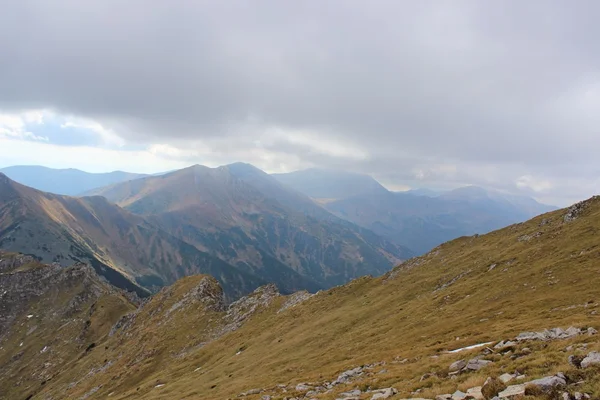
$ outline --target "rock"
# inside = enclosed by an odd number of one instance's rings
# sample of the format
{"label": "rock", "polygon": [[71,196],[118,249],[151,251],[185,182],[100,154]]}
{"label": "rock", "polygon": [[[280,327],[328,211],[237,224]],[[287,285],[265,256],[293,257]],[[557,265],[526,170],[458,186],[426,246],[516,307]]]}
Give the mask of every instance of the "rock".
{"label": "rock", "polygon": [[503,349],[512,347],[516,345],[517,343],[513,341],[507,340],[509,341],[502,341],[495,345],[494,348],[494,349],[499,350],[503,350]]}
{"label": "rock", "polygon": [[398,392],[395,388],[386,388],[384,389],[376,390],[371,398],[371,400],[382,399],[387,399],[393,396]]}
{"label": "rock", "polygon": [[478,387],[474,387],[467,390],[466,395],[467,398],[472,398],[476,400],[483,400],[484,398],[483,394],[482,393],[482,388],[483,387],[479,386]]}
{"label": "rock", "polygon": [[591,352],[581,361],[580,365],[582,368],[586,368],[592,365],[599,364],[600,362],[600,352]]}
{"label": "rock", "polygon": [[350,391],[341,393],[338,395],[342,398],[346,399],[350,397],[356,397],[360,396],[362,392],[360,390],[356,389]]}
{"label": "rock", "polygon": [[336,380],[332,382],[332,385],[335,385],[348,382],[351,378],[361,375],[363,372],[363,368],[361,367],[356,367],[356,368],[342,372],[337,378]]}
{"label": "rock", "polygon": [[253,388],[255,389],[251,389],[246,392],[243,393],[239,396],[248,396],[258,394],[259,394],[264,390],[257,388]]}
{"label": "rock", "polygon": [[466,398],[466,393],[463,392],[459,390],[458,390],[454,392],[451,397],[452,400],[462,400]]}
{"label": "rock", "polygon": [[459,371],[466,367],[467,366],[467,362],[466,361],[461,359],[453,363],[449,366],[449,371],[452,372]]}
{"label": "rock", "polygon": [[590,336],[595,335],[599,332],[598,331],[592,327],[589,327],[587,330],[587,334]]}
{"label": "rock", "polygon": [[577,328],[571,326],[564,332],[561,338],[570,338],[575,337],[581,334],[581,329]]}
{"label": "rock", "polygon": [[503,383],[507,383],[516,378],[514,374],[505,373],[500,376],[499,375],[499,380],[503,382]]}
{"label": "rock", "polygon": [[466,369],[474,371],[477,371],[491,363],[492,363],[492,361],[480,359],[470,359],[466,366]]}
{"label": "rock", "polygon": [[528,382],[527,385],[531,385],[536,386],[545,392],[548,392],[555,387],[562,386],[566,385],[566,381],[563,376],[557,376],[551,376],[538,379]]}
{"label": "rock", "polygon": [[537,332],[521,332],[516,338],[517,341],[536,340],[545,340],[545,338],[544,334]]}
{"label": "rock", "polygon": [[521,396],[525,394],[525,384],[521,384],[517,385],[513,385],[509,386],[498,394],[498,397],[502,399],[505,398],[512,398],[517,396]]}
{"label": "rock", "polygon": [[261,400],[270,400],[273,398],[269,395],[263,395],[261,398]]}
{"label": "rock", "polygon": [[312,387],[304,383],[301,383],[296,385],[295,390],[299,392],[307,392],[311,390],[312,388]]}
{"label": "rock", "polygon": [[526,347],[521,350],[521,354],[526,355],[531,354],[531,352],[532,352],[530,348]]}

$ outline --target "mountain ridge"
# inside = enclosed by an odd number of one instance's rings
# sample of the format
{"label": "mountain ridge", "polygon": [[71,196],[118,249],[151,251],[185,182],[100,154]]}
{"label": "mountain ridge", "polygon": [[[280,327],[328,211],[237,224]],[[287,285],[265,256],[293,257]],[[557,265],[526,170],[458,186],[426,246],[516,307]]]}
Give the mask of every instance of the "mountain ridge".
{"label": "mountain ridge", "polygon": [[208,251],[241,268],[259,274],[262,267],[281,270],[287,267],[326,286],[340,284],[351,278],[366,274],[381,274],[410,252],[379,237],[370,231],[338,218],[314,203],[311,199],[282,185],[272,177],[250,164],[238,163],[215,168],[197,165],[156,177],[150,177],[109,186],[92,192],[106,197],[117,204],[152,221],[172,234],[204,251]]}

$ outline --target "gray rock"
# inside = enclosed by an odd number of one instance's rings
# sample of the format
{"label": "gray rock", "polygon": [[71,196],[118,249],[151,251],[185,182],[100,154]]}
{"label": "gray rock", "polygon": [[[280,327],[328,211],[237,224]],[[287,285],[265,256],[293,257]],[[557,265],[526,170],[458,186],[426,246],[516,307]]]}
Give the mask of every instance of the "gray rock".
{"label": "gray rock", "polygon": [[587,330],[587,334],[590,336],[595,335],[599,332],[598,331],[592,327],[589,327]]}
{"label": "gray rock", "polygon": [[261,398],[261,400],[272,400],[272,397],[269,395],[263,395]]}
{"label": "gray rock", "polygon": [[506,384],[507,383],[516,378],[517,377],[513,374],[505,373],[499,376],[500,381],[501,381]]}
{"label": "gray rock", "polygon": [[341,393],[339,395],[340,397],[345,399],[351,397],[355,397],[360,396],[362,392],[360,390],[356,389],[350,391]]}
{"label": "gray rock", "polygon": [[466,367],[467,366],[467,362],[466,361],[461,359],[453,363],[449,366],[449,370],[450,372],[459,371]]}
{"label": "gray rock", "polygon": [[545,340],[545,338],[544,334],[537,332],[521,332],[516,338],[517,341],[536,340]]}
{"label": "gray rock", "polygon": [[570,338],[575,337],[581,334],[581,329],[577,328],[571,326],[565,331],[562,337],[563,338]]}
{"label": "gray rock", "polygon": [[251,389],[246,392],[241,394],[241,396],[247,396],[252,395],[259,394],[264,390],[257,388],[253,389]]}
{"label": "gray rock", "polygon": [[516,342],[508,340],[509,341],[502,341],[495,345],[493,349],[500,350],[514,346],[517,344]]}
{"label": "gray rock", "polygon": [[474,371],[477,371],[492,363],[492,361],[480,359],[470,359],[466,366],[466,369]]}
{"label": "gray rock", "polygon": [[509,386],[503,391],[498,394],[498,397],[502,399],[505,398],[511,398],[524,395],[526,385],[524,384],[520,384],[516,385],[513,385]]}
{"label": "gray rock", "polygon": [[563,376],[557,376],[551,376],[538,379],[528,382],[528,385],[533,385],[537,386],[544,391],[549,391],[553,388],[558,386],[562,386],[566,385],[566,381]]}
{"label": "gray rock", "polygon": [[592,365],[599,364],[600,362],[600,352],[590,352],[581,362],[581,364],[580,364],[582,368],[586,368]]}
{"label": "gray rock", "polygon": [[345,383],[349,381],[354,377],[361,375],[363,372],[363,368],[361,367],[356,367],[356,368],[342,372],[337,378],[336,380],[332,382],[332,385],[335,385]]}
{"label": "gray rock", "polygon": [[474,387],[467,390],[466,395],[467,398],[472,398],[476,400],[483,400],[484,398],[483,394],[482,393],[482,388],[483,387],[479,386],[478,387]]}
{"label": "gray rock", "polygon": [[304,383],[301,383],[296,385],[295,390],[299,392],[307,392],[311,390],[312,388],[312,386],[310,386]]}
{"label": "gray rock", "polygon": [[371,400],[383,399],[387,399],[397,394],[397,390],[394,388],[384,388],[386,389],[381,389],[374,392],[373,397],[372,395]]}
{"label": "gray rock", "polygon": [[452,395],[451,399],[454,400],[462,400],[466,398],[466,393],[463,392],[459,390],[456,390]]}

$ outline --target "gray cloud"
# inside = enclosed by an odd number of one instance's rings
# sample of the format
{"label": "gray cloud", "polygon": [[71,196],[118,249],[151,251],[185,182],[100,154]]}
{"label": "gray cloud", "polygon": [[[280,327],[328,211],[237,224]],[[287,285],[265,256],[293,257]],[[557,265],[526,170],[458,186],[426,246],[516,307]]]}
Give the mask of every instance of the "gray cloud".
{"label": "gray cloud", "polygon": [[[132,143],[167,143],[188,150],[196,143],[210,144],[218,159],[226,160],[229,153],[260,165],[281,168],[286,159],[296,159],[294,166],[314,165],[342,167],[371,173],[390,183],[432,184],[473,183],[524,191],[563,203],[595,192],[598,164],[595,153],[600,141],[600,53],[597,49],[599,3],[585,0],[572,4],[558,1],[498,2],[460,1],[447,2],[279,1],[200,2],[118,1],[87,2],[64,0],[50,2],[25,0],[4,6],[0,18],[0,109],[9,110],[43,108],[99,120]],[[315,141],[297,139],[308,131],[328,144],[330,152],[315,147]],[[355,149],[347,153],[334,151],[337,144]],[[274,129],[295,134],[266,135]],[[275,155],[270,161],[260,157],[265,151]],[[358,148],[366,157],[355,156]]]}

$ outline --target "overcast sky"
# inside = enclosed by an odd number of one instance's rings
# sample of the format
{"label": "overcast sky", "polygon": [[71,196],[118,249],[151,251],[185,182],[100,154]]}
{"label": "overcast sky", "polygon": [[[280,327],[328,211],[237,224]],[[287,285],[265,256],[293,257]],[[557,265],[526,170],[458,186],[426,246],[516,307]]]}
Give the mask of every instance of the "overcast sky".
{"label": "overcast sky", "polygon": [[545,202],[564,205],[600,192],[600,24],[600,3],[593,1],[340,1],[166,1],[142,0],[112,1],[22,0],[3,3],[0,15],[0,167],[18,164],[38,164],[53,167],[74,167],[93,172],[119,169],[135,172],[159,172],[198,163],[213,166],[239,161],[249,162],[269,172],[284,172],[310,167],[338,168],[371,174],[391,188],[423,187],[444,188],[475,184],[531,195]]}

